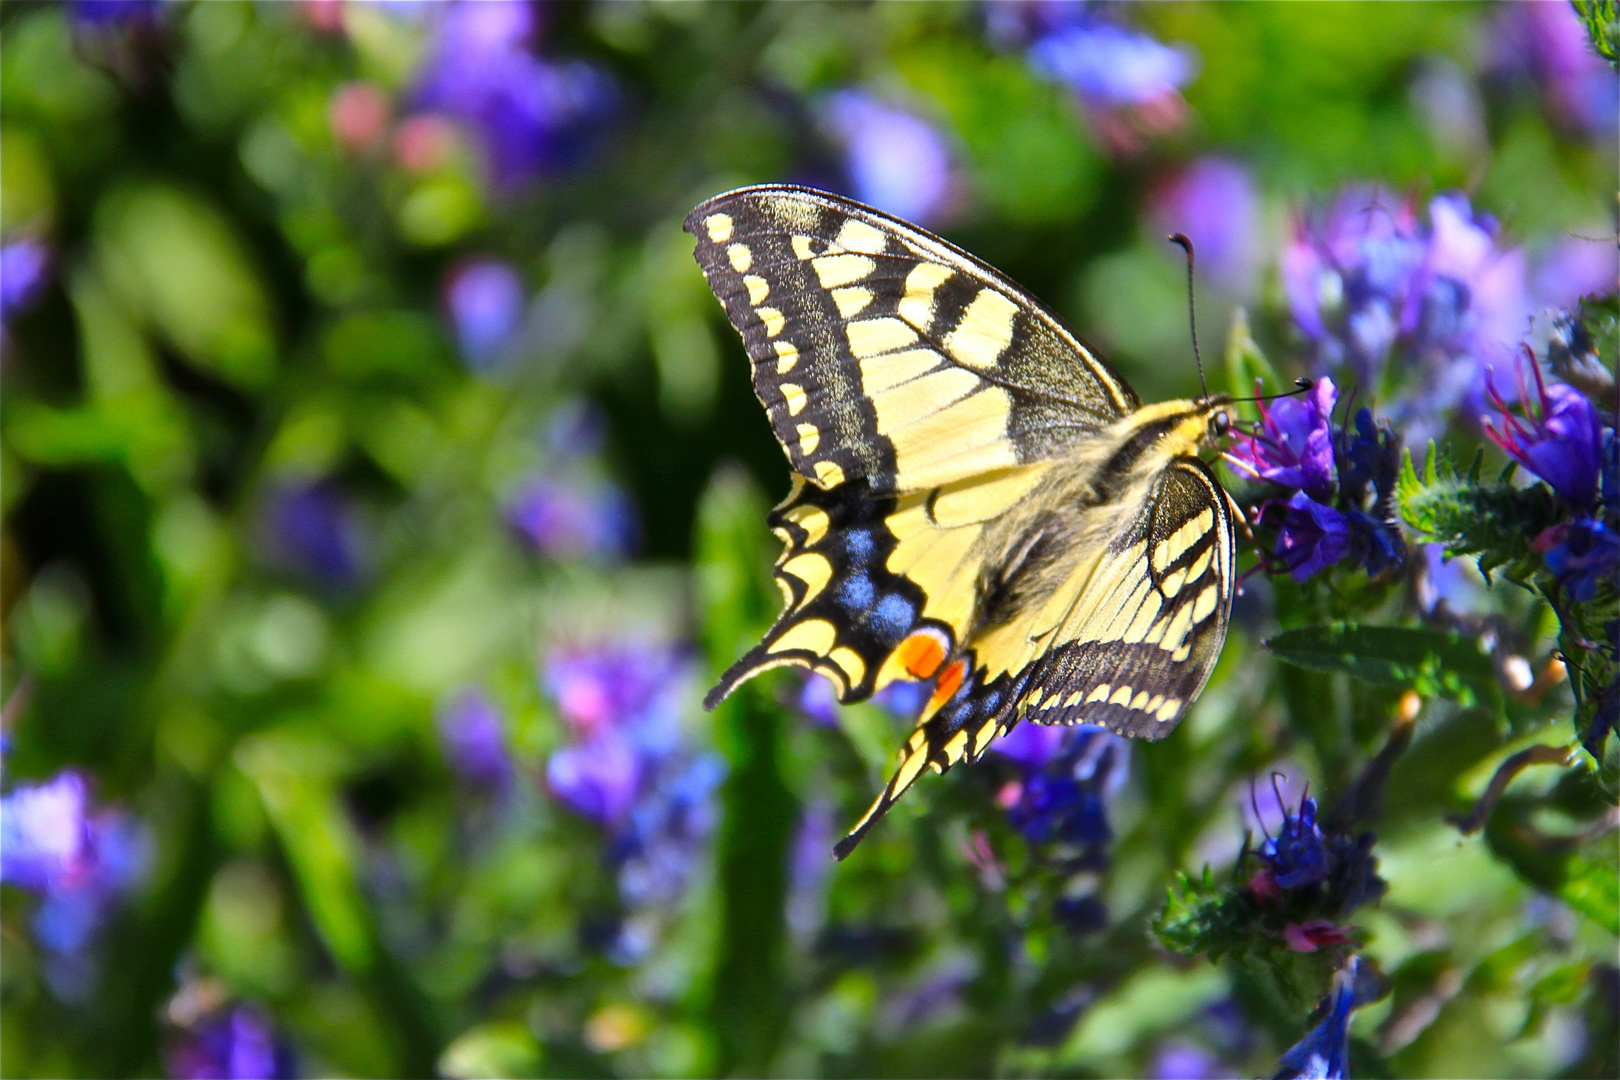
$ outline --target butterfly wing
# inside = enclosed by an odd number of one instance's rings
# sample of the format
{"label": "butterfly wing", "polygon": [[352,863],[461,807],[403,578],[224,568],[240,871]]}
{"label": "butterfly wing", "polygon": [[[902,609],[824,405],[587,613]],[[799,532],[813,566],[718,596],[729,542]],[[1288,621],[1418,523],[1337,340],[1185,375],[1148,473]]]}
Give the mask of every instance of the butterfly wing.
{"label": "butterfly wing", "polygon": [[705,700],[711,709],[743,681],[764,670],[788,664],[812,668],[832,679],[842,702],[861,700],[895,680],[932,678],[967,634],[977,597],[978,551],[986,528],[1037,486],[1050,465],[1039,462],[961,480],[920,493],[879,495],[861,478],[825,490],[796,476],[790,496],[772,512],[768,522],[785,545],[774,571],[786,608],[762,641],[728,670]]}
{"label": "butterfly wing", "polygon": [[921,229],[860,204],[825,193],[791,186],[759,186],[723,194],[695,208],[684,225],[697,239],[696,259],[747,347],[756,391],[795,472],[825,489],[859,477],[874,496],[918,491],[1050,458],[1075,441],[1135,409],[1140,402],[1127,384],[1091,354],[1035,299],[984,263]]}
{"label": "butterfly wing", "polygon": [[1063,586],[987,633],[973,637],[966,651],[940,675],[938,688],[901,753],[899,767],[866,815],[834,850],[842,859],[927,768],[940,773],[964,758],[974,760],[1021,719],[1044,724],[1095,724],[1124,735],[1159,740],[1173,729],[1205,685],[1225,640],[1234,583],[1235,533],[1228,500],[1208,467],[1199,458],[1177,457],[1161,471],[1122,530],[1098,550],[1075,549]]}

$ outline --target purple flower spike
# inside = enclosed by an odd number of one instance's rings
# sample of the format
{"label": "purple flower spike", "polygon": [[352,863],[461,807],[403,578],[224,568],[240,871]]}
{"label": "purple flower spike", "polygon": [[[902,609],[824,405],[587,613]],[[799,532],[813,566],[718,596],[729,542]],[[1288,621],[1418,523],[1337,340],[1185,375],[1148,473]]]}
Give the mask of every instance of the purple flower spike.
{"label": "purple flower spike", "polygon": [[1112,836],[1107,817],[1107,801],[1125,781],[1129,753],[1126,741],[1100,728],[1086,726],[1058,730],[1062,743],[1054,754],[1042,760],[1043,738],[1027,735],[1012,747],[1012,758],[1024,775],[1009,810],[1009,820],[1033,844],[1056,842],[1087,848],[1100,857]]}
{"label": "purple flower spike", "polygon": [[1207,157],[1197,161],[1154,192],[1150,202],[1150,214],[1156,234],[1185,233],[1196,245],[1199,269],[1214,285],[1233,296],[1246,296],[1253,284],[1258,252],[1255,241],[1258,200],[1254,185],[1246,169],[1235,161],[1218,157]]}
{"label": "purple flower spike", "polygon": [[1029,51],[1029,60],[1038,71],[1073,88],[1092,108],[1107,109],[1147,104],[1176,94],[1195,75],[1197,63],[1188,52],[1163,44],[1142,33],[1102,21],[1088,20],[1059,27],[1035,43]]}
{"label": "purple flower spike", "polygon": [[522,319],[525,305],[523,281],[509,265],[493,259],[479,259],[466,264],[454,271],[445,284],[445,300],[464,361],[474,371],[487,371],[496,365]]}
{"label": "purple flower spike", "polygon": [[[1492,385],[1490,389],[1491,401],[1502,423],[1501,429],[1485,421],[1486,435],[1525,468],[1549,484],[1558,495],[1575,507],[1587,507],[1594,501],[1598,488],[1603,440],[1601,417],[1590,401],[1575,388],[1561,384],[1547,386],[1532,355],[1527,365],[1521,362],[1516,369],[1518,396],[1531,414],[1527,419],[1514,415]],[[1533,400],[1523,372],[1528,365],[1534,373],[1536,394]]]}
{"label": "purple flower spike", "polygon": [[1346,1080],[1349,1075],[1349,1024],[1357,1003],[1357,985],[1360,973],[1360,959],[1352,955],[1344,968],[1334,975],[1325,1017],[1320,1024],[1282,1055],[1272,1080]]}
{"label": "purple flower spike", "polygon": [[833,95],[826,103],[826,121],[846,150],[846,165],[855,197],[880,209],[925,225],[938,219],[950,201],[952,184],[950,152],[941,133],[923,118],[859,91],[847,90]]}
{"label": "purple flower spike", "polygon": [[43,785],[19,787],[0,801],[0,881],[34,891],[43,891],[79,877],[85,872],[90,855],[90,832],[86,814],[87,805],[86,786],[81,774],[65,771]]}
{"label": "purple flower spike", "polygon": [[1296,581],[1303,581],[1340,560],[1350,551],[1350,524],[1340,512],[1313,499],[1301,490],[1290,499],[1274,553]]}
{"label": "purple flower spike", "polygon": [[457,775],[472,784],[499,788],[509,781],[513,773],[513,765],[507,746],[500,711],[485,692],[477,688],[468,688],[441,707],[437,720],[437,727],[445,758]]}
{"label": "purple flower spike", "polygon": [[1071,732],[1081,730],[1026,722],[1018,724],[1012,731],[991,743],[990,749],[1016,763],[1021,769],[1032,772],[1042,768],[1058,755]]}
{"label": "purple flower spike", "polygon": [[1233,432],[1231,450],[1224,455],[1227,461],[1251,477],[1302,491],[1318,499],[1330,498],[1335,486],[1334,454],[1331,416],[1337,401],[1337,390],[1330,378],[1319,379],[1303,400],[1285,397],[1268,407],[1264,401],[1258,403],[1262,416],[1260,431],[1251,433]]}
{"label": "purple flower spike", "polygon": [[1505,6],[1493,29],[1497,68],[1507,72],[1523,72],[1537,86],[1553,119],[1568,128],[1613,138],[1620,112],[1620,104],[1617,100],[1614,71],[1591,49],[1585,30],[1571,5],[1560,3],[1521,2]]}
{"label": "purple flower spike", "polygon": [[836,726],[837,708],[838,704],[836,688],[829,678],[813,672],[807,672],[797,690],[792,692],[788,702],[795,710],[818,726],[831,728]]}

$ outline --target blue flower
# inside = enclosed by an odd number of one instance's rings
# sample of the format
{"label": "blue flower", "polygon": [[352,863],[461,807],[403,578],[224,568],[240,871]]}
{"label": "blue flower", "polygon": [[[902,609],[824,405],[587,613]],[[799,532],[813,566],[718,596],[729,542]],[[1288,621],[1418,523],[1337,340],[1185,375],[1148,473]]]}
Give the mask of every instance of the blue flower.
{"label": "blue flower", "polygon": [[1351,551],[1351,527],[1345,516],[1335,509],[1314,500],[1303,491],[1298,491],[1289,499],[1274,553],[1282,565],[1296,581],[1303,581],[1345,557]]}
{"label": "blue flower", "polygon": [[341,589],[355,585],[364,573],[365,549],[360,524],[354,509],[332,482],[289,481],[273,489],[267,499],[262,521],[271,558],[296,573],[328,588]]}
{"label": "blue flower", "polygon": [[76,24],[88,27],[116,27],[149,25],[155,21],[159,13],[159,6],[156,0],[75,0],[69,7]]}
{"label": "blue flower", "polygon": [[1548,529],[1534,542],[1533,547],[1541,552],[1548,568],[1574,601],[1583,603],[1594,599],[1604,584],[1613,585],[1620,577],[1620,532],[1599,519],[1583,516]]}
{"label": "blue flower", "polygon": [[507,745],[500,710],[484,691],[471,686],[446,701],[438,710],[437,729],[446,760],[458,776],[472,784],[496,787],[504,786],[513,775],[513,765]]}
{"label": "blue flower", "polygon": [[1323,835],[1316,822],[1317,802],[1307,795],[1302,797],[1297,813],[1289,813],[1285,810],[1278,837],[1266,839],[1259,852],[1260,857],[1272,872],[1272,878],[1280,888],[1289,889],[1317,883],[1326,879],[1329,873],[1329,853]]}
{"label": "blue flower", "polygon": [[51,265],[51,252],[43,243],[31,238],[23,238],[0,248],[0,320],[8,321],[33,304],[43,290]]}
{"label": "blue flower", "polygon": [[909,680],[899,680],[891,683],[873,697],[873,701],[892,715],[901,720],[914,721],[920,714],[927,701],[934,691],[934,683]]}
{"label": "blue flower", "polygon": [[525,294],[522,280],[512,268],[504,262],[486,258],[471,261],[457,268],[446,280],[444,291],[446,304],[464,362],[475,371],[488,371],[497,364],[522,320],[525,306]]}
{"label": "blue flower", "polygon": [[[1563,499],[1579,509],[1592,505],[1598,491],[1603,442],[1603,427],[1600,414],[1591,402],[1575,388],[1561,384],[1547,385],[1533,356],[1528,364],[1520,363],[1516,370],[1519,397],[1529,415],[1522,418],[1513,414],[1492,386],[1491,400],[1502,426],[1498,428],[1486,420],[1485,433],[1521,465],[1546,482]],[[1523,371],[1528,365],[1534,373],[1536,394],[1532,397]]]}
{"label": "blue flower", "polygon": [[1357,1004],[1357,985],[1361,961],[1353,955],[1334,977],[1329,997],[1323,1002],[1327,1012],[1320,1024],[1281,1056],[1278,1072],[1273,1074],[1272,1080],[1343,1080],[1349,1076],[1349,1024]]}
{"label": "blue flower", "polygon": [[543,475],[532,478],[507,504],[505,515],[507,522],[530,547],[555,559],[588,559],[606,562],[618,561],[634,553],[641,533],[635,503],[618,487]]}
{"label": "blue flower", "polygon": [[857,90],[845,90],[832,95],[823,105],[828,126],[845,149],[845,165],[855,198],[900,217],[923,224],[937,220],[949,203],[952,192],[951,154],[944,138],[936,127],[917,115]]}
{"label": "blue flower", "polygon": [[257,1007],[239,1004],[195,1018],[172,1038],[165,1054],[166,1072],[174,1080],[289,1080],[298,1073],[291,1046],[278,1036],[270,1019]]}
{"label": "blue flower", "polygon": [[1196,60],[1184,50],[1167,46],[1142,33],[1098,19],[1088,19],[1059,26],[1035,42],[1028,51],[1031,64],[1044,75],[1068,85],[1092,107],[1104,109],[1147,104],[1176,94],[1196,73]]}
{"label": "blue flower", "polygon": [[617,91],[607,75],[587,62],[546,62],[529,52],[529,45],[536,32],[534,10],[530,4],[461,2],[445,8],[430,55],[414,93],[419,106],[455,117],[468,126],[481,143],[493,182],[504,191],[579,162],[617,107]]}
{"label": "blue flower", "polygon": [[1248,476],[1305,492],[1315,499],[1330,499],[1335,487],[1334,439],[1331,418],[1338,394],[1331,378],[1324,377],[1318,380],[1302,400],[1287,397],[1267,407],[1264,401],[1258,403],[1262,418],[1259,431],[1249,432],[1233,431],[1231,449],[1224,454],[1225,459]]}
{"label": "blue flower", "polygon": [[1253,181],[1244,166],[1230,159],[1212,156],[1199,159],[1156,188],[1149,199],[1149,212],[1156,234],[1184,233],[1195,242],[1199,272],[1225,293],[1239,298],[1248,295],[1254,283],[1258,250],[1256,244],[1258,198]]}

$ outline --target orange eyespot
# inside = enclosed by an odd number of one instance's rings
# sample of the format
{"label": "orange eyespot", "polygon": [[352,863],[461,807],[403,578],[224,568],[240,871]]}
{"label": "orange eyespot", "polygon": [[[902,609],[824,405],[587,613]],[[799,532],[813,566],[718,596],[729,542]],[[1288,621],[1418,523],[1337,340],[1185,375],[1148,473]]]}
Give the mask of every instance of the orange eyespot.
{"label": "orange eyespot", "polygon": [[923,630],[912,634],[900,642],[896,649],[898,661],[907,674],[916,679],[929,679],[938,672],[946,657],[946,647],[937,632]]}
{"label": "orange eyespot", "polygon": [[966,664],[961,660],[957,660],[945,668],[939,676],[935,691],[929,703],[929,710],[937,708],[950,700],[961,686],[966,676]]}

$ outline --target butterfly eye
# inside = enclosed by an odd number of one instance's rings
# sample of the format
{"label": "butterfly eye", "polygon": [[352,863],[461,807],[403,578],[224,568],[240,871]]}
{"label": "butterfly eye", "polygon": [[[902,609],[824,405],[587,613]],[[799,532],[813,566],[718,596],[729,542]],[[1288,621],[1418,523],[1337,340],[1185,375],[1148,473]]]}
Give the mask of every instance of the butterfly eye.
{"label": "butterfly eye", "polygon": [[1210,434],[1217,438],[1224,437],[1230,429],[1230,419],[1227,413],[1223,411],[1214,414],[1209,423]]}

